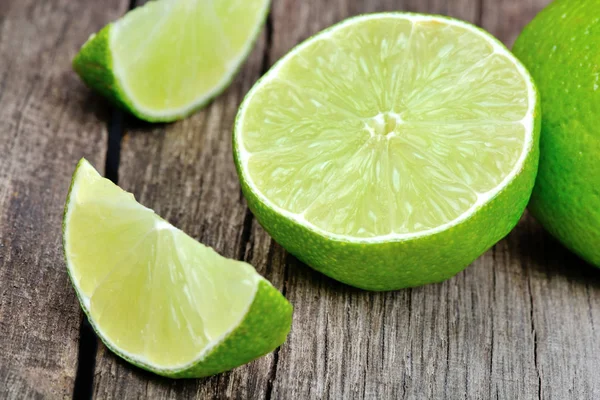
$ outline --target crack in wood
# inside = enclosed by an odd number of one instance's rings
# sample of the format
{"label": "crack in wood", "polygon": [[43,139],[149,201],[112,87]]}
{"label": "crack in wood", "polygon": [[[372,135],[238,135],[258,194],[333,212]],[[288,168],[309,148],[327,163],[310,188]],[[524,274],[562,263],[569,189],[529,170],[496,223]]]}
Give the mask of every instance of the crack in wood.
{"label": "crack in wood", "polygon": [[261,76],[267,72],[270,67],[270,51],[272,46],[273,38],[273,18],[272,13],[273,12],[269,11],[266,18],[265,25],[265,45],[260,71]]}
{"label": "crack in wood", "polygon": [[279,359],[279,352],[280,348],[278,348],[274,351],[273,362],[272,373],[268,380],[267,384],[267,388],[265,394],[265,400],[271,400],[275,381],[277,373],[277,366]]}
{"label": "crack in wood", "polygon": [[[411,369],[410,359],[412,358],[412,341],[409,337],[409,359],[407,363],[407,357],[403,353],[403,359],[405,363],[405,367],[404,372],[402,376],[402,398],[403,400],[407,398],[408,387],[407,376],[407,369]],[[408,330],[410,333],[412,326],[412,322],[411,324],[412,316],[412,302],[413,288],[406,288],[408,304],[408,319],[407,317],[408,325]],[[410,376],[412,376],[412,372],[411,370]]]}
{"label": "crack in wood", "polygon": [[252,229],[253,216],[249,208],[247,206],[246,209],[242,227],[242,231],[240,240],[240,244],[238,252],[238,260],[243,260],[250,259],[250,257],[246,258],[246,250],[250,242],[251,233]]}
{"label": "crack in wood", "polygon": [[478,0],[477,5],[478,5],[477,12],[475,19],[475,24],[479,26],[482,26],[484,15],[484,0]]}
{"label": "crack in wood", "polygon": [[118,175],[120,160],[121,142],[124,132],[124,118],[123,111],[119,109],[113,109],[108,125],[108,139],[106,156],[105,161],[105,177],[113,182],[113,183],[118,184]]}
{"label": "crack in wood", "polygon": [[[490,318],[491,330],[491,341],[490,350],[489,365],[490,397],[494,387],[492,376],[493,378],[494,356],[494,343],[495,339],[494,322],[494,318],[492,317]],[[492,253],[493,267],[491,272],[492,274],[492,302],[491,311],[493,310],[496,304],[496,272],[495,270],[497,266],[497,245],[492,246]],[[496,389],[496,397],[500,396]]]}
{"label": "crack in wood", "polygon": [[538,382],[538,399],[541,400],[542,398],[542,381],[539,362],[538,361],[538,341],[534,317],[534,302],[532,289],[531,284],[531,278],[532,277],[528,276],[528,285],[530,305],[530,313],[531,329],[533,336],[533,358],[535,369],[537,374]]}
{"label": "crack in wood", "polygon": [[85,314],[81,317],[81,323],[79,332],[80,334],[78,349],[78,361],[72,398],[75,400],[84,399],[92,399],[93,395],[93,383],[95,364],[98,345],[97,338]]}

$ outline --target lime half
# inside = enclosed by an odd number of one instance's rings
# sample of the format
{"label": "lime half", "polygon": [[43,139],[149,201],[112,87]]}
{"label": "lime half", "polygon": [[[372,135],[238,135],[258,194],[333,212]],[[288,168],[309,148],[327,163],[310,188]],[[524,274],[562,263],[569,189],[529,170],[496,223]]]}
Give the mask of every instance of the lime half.
{"label": "lime half", "polygon": [[221,92],[231,81],[235,73],[250,51],[268,11],[269,0],[159,0],[152,1],[127,13],[123,18],[107,26],[87,41],[73,61],[74,69],[88,85],[140,118],[149,121],[171,121],[183,118],[202,106]]}
{"label": "lime half", "polygon": [[501,43],[484,31],[467,23],[444,17],[398,13],[363,15],[344,21],[305,41],[280,60],[250,91],[239,110],[234,133],[235,160],[245,196],[261,224],[286,249],[311,266],[340,281],[366,289],[387,290],[440,281],[456,274],[508,233],[519,220],[531,193],[538,164],[539,107],[536,89],[526,69]]}
{"label": "lime half", "polygon": [[84,311],[98,334],[108,348],[133,364],[161,375],[172,377],[197,377],[210,375],[233,368],[269,352],[284,342],[291,325],[292,307],[280,293],[248,264],[222,257],[212,249],[199,243],[135,201],[134,197],[98,174],[86,160],[82,159],[77,166],[66,203],[63,227],[64,247],[68,271]]}

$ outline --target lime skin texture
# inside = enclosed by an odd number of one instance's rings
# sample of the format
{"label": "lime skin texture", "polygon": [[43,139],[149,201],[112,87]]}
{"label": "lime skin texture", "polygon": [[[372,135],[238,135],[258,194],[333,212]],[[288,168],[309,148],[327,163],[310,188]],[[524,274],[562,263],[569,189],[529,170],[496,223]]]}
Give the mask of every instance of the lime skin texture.
{"label": "lime skin texture", "polygon": [[517,39],[513,50],[529,70],[533,77],[540,93],[543,116],[540,144],[540,165],[529,208],[530,212],[544,227],[553,236],[568,248],[593,265],[600,268],[600,4],[598,0],[558,0],[551,4],[534,18]]}

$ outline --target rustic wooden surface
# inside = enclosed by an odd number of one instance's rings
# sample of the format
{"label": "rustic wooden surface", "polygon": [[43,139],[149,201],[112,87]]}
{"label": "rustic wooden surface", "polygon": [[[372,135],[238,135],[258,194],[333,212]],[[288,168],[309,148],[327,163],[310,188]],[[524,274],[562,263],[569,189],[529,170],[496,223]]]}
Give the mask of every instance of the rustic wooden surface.
{"label": "rustic wooden surface", "polygon": [[[87,36],[130,7],[125,0],[103,2],[59,0],[45,2],[1,0],[0,17],[0,398],[63,398],[89,394],[98,399],[170,398],[311,399],[315,398],[420,399],[600,399],[600,272],[571,255],[527,216],[511,234],[455,278],[440,284],[388,293],[368,293],[339,284],[306,267],[270,239],[248,211],[240,191],[231,154],[231,129],[238,105],[253,83],[279,58],[300,41],[339,20],[358,13],[389,10],[405,10],[452,15],[481,25],[510,46],[524,25],[551,0],[274,0],[269,20],[253,52],[231,87],[208,107],[184,121],[167,125],[149,125],[111,109],[105,102],[87,91],[70,70],[70,59]],[[107,174],[171,222],[224,255],[249,261],[295,305],[294,323],[288,341],[275,352],[226,374],[199,380],[170,381],[131,367],[98,344],[97,352],[84,324],[80,331],[81,314],[62,261],[60,235],[62,206],[74,164],[83,155],[102,170],[107,159]]]}
{"label": "rustic wooden surface", "polygon": [[63,260],[61,238],[62,209],[74,164],[84,155],[102,169],[106,150],[106,123],[110,110],[103,102],[83,88],[71,71],[70,60],[83,40],[93,31],[124,12],[127,6],[125,1],[112,0],[103,2],[60,0],[45,2],[34,0],[0,0],[0,399],[43,398],[70,397],[74,387],[78,353],[78,342],[81,313],[67,277]]}

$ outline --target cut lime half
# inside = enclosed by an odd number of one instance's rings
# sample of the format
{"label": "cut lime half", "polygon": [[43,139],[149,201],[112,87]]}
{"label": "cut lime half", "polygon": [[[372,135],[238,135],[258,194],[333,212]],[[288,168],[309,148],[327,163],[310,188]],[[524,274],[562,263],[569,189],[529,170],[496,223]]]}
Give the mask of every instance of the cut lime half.
{"label": "cut lime half", "polygon": [[148,3],[131,11],[118,21],[108,25],[97,34],[90,37],[74,60],[74,68],[86,83],[138,117],[150,121],[172,121],[185,117],[211,100],[227,86],[250,51],[268,12],[269,0],[156,0]]}
{"label": "cut lime half", "polygon": [[369,289],[394,289],[444,280],[461,270],[514,228],[527,203],[537,170],[539,121],[537,92],[527,70],[502,44],[486,32],[470,24],[445,17],[398,13],[360,15],[327,29],[295,48],[274,66],[250,91],[239,110],[234,133],[235,159],[244,192],[254,213],[269,233],[288,250],[313,267],[343,282]]}
{"label": "cut lime half", "polygon": [[134,197],[98,174],[86,160],[82,159],[77,166],[66,203],[63,227],[64,247],[68,271],[84,311],[103,342],[114,352],[137,366],[168,377],[196,377],[210,375],[233,368],[271,351],[284,341],[290,328],[292,308],[285,298],[254,270],[250,264],[225,258],[190,237],[135,201]]}

